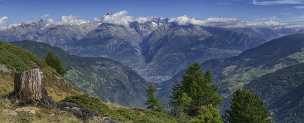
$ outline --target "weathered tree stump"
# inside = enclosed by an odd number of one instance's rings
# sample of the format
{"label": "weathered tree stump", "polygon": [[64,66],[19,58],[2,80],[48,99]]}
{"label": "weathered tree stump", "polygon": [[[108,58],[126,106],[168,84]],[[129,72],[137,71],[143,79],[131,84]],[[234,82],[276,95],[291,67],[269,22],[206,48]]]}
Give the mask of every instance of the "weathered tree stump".
{"label": "weathered tree stump", "polygon": [[16,73],[14,83],[14,87],[15,95],[19,100],[30,101],[34,102],[39,101],[43,98],[42,89],[42,74],[40,71],[40,69],[35,69],[27,71],[20,73]]}
{"label": "weathered tree stump", "polygon": [[48,95],[46,90],[42,82],[43,75],[39,68],[30,70],[15,74],[14,85],[14,91],[11,95],[11,97],[13,97],[20,103],[43,104],[48,106],[51,105],[53,101],[51,99]]}

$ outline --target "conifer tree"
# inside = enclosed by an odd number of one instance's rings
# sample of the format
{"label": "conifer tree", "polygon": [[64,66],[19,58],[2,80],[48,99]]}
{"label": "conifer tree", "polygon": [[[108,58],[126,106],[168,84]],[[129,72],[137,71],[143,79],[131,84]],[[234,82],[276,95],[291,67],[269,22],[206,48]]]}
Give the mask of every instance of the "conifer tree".
{"label": "conifer tree", "polygon": [[260,98],[248,90],[237,90],[233,95],[231,107],[231,109],[226,112],[226,115],[225,120],[229,123],[271,123],[271,119],[269,114],[266,108]]}
{"label": "conifer tree", "polygon": [[191,105],[192,99],[185,93],[181,91],[181,87],[180,84],[178,84],[174,86],[172,90],[171,98],[171,102],[170,102],[172,110],[171,111],[172,114],[177,117],[181,117],[186,114],[184,113],[187,112],[190,105]]}
{"label": "conifer tree", "polygon": [[181,84],[177,84],[173,89],[171,93],[171,100],[170,102],[171,106],[171,110],[174,115],[178,117],[180,115],[184,113],[190,116],[194,117],[200,114],[200,109],[201,111],[202,107],[208,106],[212,106],[216,109],[221,100],[221,98],[212,83],[212,77],[210,72],[204,73],[201,69],[200,65],[198,64],[191,64],[185,73],[181,82]]}
{"label": "conifer tree", "polygon": [[156,89],[154,85],[152,84],[150,84],[147,89],[146,91],[147,95],[146,106],[147,104],[147,109],[149,109],[155,111],[161,111],[162,109],[160,103],[160,101],[156,98],[155,93],[156,93]]}
{"label": "conifer tree", "polygon": [[221,98],[212,84],[212,80],[211,75],[209,72],[205,74],[201,69],[200,65],[198,64],[194,64],[190,65],[185,74],[182,81],[181,90],[182,92],[187,94],[192,100],[191,105],[189,108],[189,115],[194,115],[194,116],[198,114],[199,110],[202,106],[211,105],[215,106],[216,107],[218,106],[221,100]]}
{"label": "conifer tree", "polygon": [[62,75],[65,73],[64,67],[59,58],[51,52],[48,52],[47,57],[46,55],[45,61],[50,67],[54,68],[57,72],[58,73]]}
{"label": "conifer tree", "polygon": [[223,121],[221,117],[221,115],[218,109],[211,105],[209,105],[201,107],[199,114],[195,117],[190,120],[190,123],[223,123]]}

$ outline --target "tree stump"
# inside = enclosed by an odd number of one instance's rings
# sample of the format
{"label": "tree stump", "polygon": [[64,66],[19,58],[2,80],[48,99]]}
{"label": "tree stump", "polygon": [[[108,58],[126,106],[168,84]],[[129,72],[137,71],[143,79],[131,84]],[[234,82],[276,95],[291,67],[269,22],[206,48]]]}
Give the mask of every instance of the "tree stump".
{"label": "tree stump", "polygon": [[39,68],[30,70],[15,74],[14,85],[14,91],[11,96],[15,98],[18,102],[23,103],[29,103],[36,104],[40,103],[41,104],[45,104],[48,106],[53,102],[50,97],[49,97],[45,88],[42,82],[43,75]]}

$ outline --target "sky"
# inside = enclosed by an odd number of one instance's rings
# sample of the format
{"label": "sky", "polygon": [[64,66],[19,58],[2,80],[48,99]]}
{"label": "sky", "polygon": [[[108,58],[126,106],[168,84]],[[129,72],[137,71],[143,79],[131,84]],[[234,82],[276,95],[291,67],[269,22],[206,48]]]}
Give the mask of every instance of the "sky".
{"label": "sky", "polygon": [[128,11],[128,14],[132,16],[146,16],[169,17],[176,17],[184,15],[202,19],[210,17],[225,17],[245,19],[267,19],[271,18],[294,22],[304,20],[304,0],[0,0],[0,17],[5,16],[9,18],[9,21],[14,22],[27,21],[40,18],[40,17],[47,16],[54,18],[58,18],[62,16],[69,15],[78,16],[87,19],[91,19],[102,16],[108,12]]}

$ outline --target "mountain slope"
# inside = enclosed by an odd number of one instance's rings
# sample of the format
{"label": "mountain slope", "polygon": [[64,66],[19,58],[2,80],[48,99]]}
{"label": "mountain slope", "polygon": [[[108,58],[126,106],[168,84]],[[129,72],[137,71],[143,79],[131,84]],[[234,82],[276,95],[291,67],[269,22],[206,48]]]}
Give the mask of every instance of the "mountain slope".
{"label": "mountain slope", "polygon": [[[94,117],[87,122],[111,122],[115,123],[122,122],[129,122],[140,123],[144,122],[155,123],[176,123],[176,120],[172,117],[164,113],[150,111],[143,109],[135,109],[103,102],[96,98],[90,97],[84,94],[72,85],[51,68],[50,68],[42,61],[28,51],[9,44],[0,42],[0,97],[0,122],[7,123],[17,122],[15,123],[25,122],[42,123],[40,122],[61,123],[80,123],[85,122],[76,114],[84,108],[87,109],[84,115],[87,115],[91,112],[96,112],[98,117]],[[32,105],[18,105],[12,101],[11,101],[2,97],[13,91],[13,81],[14,72],[36,68],[37,66],[43,70],[43,82],[47,89],[48,94],[54,99],[58,107],[63,102],[70,104],[73,103],[82,107],[72,107],[75,112],[68,111],[66,107],[60,108],[55,108]],[[28,45],[38,46],[35,48],[46,48],[42,46],[50,46],[43,44],[38,45],[33,42],[28,42]],[[61,52],[59,48],[57,52]]]}
{"label": "mountain slope", "polygon": [[46,44],[29,41],[23,41],[13,43],[18,46],[29,50],[36,54],[42,58],[46,56],[47,52],[50,51],[54,52],[64,63],[68,71],[65,75],[65,78],[71,81],[83,90],[89,93],[89,94],[101,97],[103,100],[111,102],[118,103],[123,105],[136,106],[144,106],[145,95],[146,81],[129,68],[124,66],[117,62],[113,61],[109,59],[101,58],[92,58],[73,56],[68,54],[60,48],[52,47]]}
{"label": "mountain slope", "polygon": [[4,90],[0,91],[2,96],[7,94],[12,91],[13,87],[13,79],[14,72],[18,71],[22,71],[38,67],[42,69],[44,75],[43,80],[48,91],[50,96],[55,100],[61,100],[67,96],[77,95],[82,93],[69,82],[71,81],[67,81],[58,74],[52,69],[29,52],[23,49],[15,47],[15,46],[9,44],[3,43],[0,42],[0,72],[1,80],[0,78],[1,83],[2,83],[0,88]]}
{"label": "mountain slope", "polygon": [[220,86],[223,93],[228,93],[242,87],[245,84],[249,83],[249,81],[259,77],[268,73],[271,73],[283,68],[300,63],[304,62],[303,57],[304,59],[304,50],[303,52],[304,44],[304,34],[295,34],[272,40],[260,46],[246,51],[235,57],[225,59],[213,60],[208,61],[202,64],[203,68],[210,70],[214,74],[219,86]]}
{"label": "mountain slope", "polygon": [[257,95],[261,97],[268,106],[273,113],[274,111],[274,115],[278,123],[293,122],[298,123],[304,120],[304,112],[303,108],[304,108],[303,102],[304,96],[304,63],[292,66],[291,66],[263,76],[251,82],[245,87],[254,91]]}
{"label": "mountain slope", "polygon": [[[245,51],[237,56],[224,59],[218,59],[210,60],[205,62],[201,65],[204,70],[212,72],[215,82],[214,84],[218,87],[219,91],[225,96],[229,96],[232,92],[243,87],[244,85],[249,83],[250,81],[260,77],[266,74],[271,73],[283,68],[300,63],[304,63],[304,34],[295,34],[272,40],[255,48],[250,49]],[[170,93],[171,88],[182,79],[183,71],[182,71],[177,74],[171,79],[165,82],[159,84],[159,89],[160,87],[159,95],[165,102],[168,98]]]}
{"label": "mountain slope", "polygon": [[191,63],[196,62],[203,62],[211,59],[220,58],[225,58],[237,55],[243,51],[257,46],[274,38],[297,32],[302,30],[290,28],[266,26],[240,26],[228,28],[217,24],[213,26],[207,25],[180,24],[176,22],[172,22],[167,18],[151,18],[143,22],[136,21],[125,24],[115,24],[98,20],[77,25],[65,24],[55,24],[42,19],[36,22],[21,24],[8,29],[0,31],[0,39],[12,41],[32,40],[47,43],[64,49],[70,53],[81,56],[104,57],[118,61],[134,70],[144,78],[151,82],[162,82],[170,79],[179,72],[184,69]]}
{"label": "mountain slope", "polygon": [[137,71],[143,77],[150,81],[161,82],[169,79],[181,70],[186,68],[187,64],[199,61],[202,62],[210,59],[219,58],[224,58],[237,55],[242,51],[259,45],[267,41],[264,37],[259,37],[259,35],[253,35],[252,32],[250,34],[237,32],[230,29],[215,27],[205,27],[194,25],[179,25],[175,23],[161,22],[162,23],[155,28],[151,29],[149,33],[141,34],[141,30],[137,28],[143,25],[136,23],[132,23],[131,27],[112,24],[102,24],[90,32],[84,38],[80,40],[66,45],[66,48],[70,53],[81,56],[105,57],[119,61]]}

